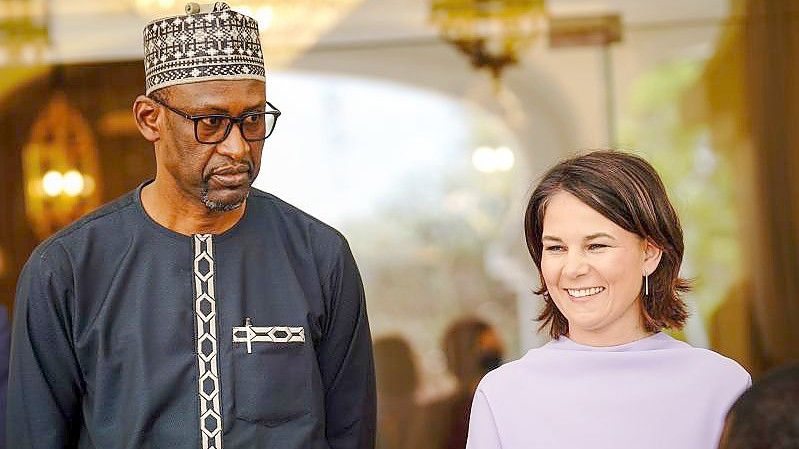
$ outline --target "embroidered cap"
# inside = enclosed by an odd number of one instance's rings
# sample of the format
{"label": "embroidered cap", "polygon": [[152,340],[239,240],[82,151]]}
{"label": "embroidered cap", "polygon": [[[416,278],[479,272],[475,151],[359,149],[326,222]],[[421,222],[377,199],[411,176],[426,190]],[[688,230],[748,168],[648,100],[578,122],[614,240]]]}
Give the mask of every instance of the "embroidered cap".
{"label": "embroidered cap", "polygon": [[231,10],[225,2],[217,2],[209,5],[187,4],[185,15],[154,20],[145,27],[143,35],[146,94],[167,86],[212,80],[251,79],[265,81],[265,69],[257,21],[249,16]]}

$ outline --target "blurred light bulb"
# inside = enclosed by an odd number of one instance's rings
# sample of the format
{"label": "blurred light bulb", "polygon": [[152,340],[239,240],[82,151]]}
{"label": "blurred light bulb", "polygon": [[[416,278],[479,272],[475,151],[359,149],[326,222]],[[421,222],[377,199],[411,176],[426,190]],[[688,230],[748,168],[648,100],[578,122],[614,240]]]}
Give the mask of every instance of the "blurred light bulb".
{"label": "blurred light bulb", "polygon": [[515,157],[513,152],[507,146],[497,147],[494,153],[495,161],[497,170],[502,171],[508,171],[514,167],[515,161]]}
{"label": "blurred light bulb", "polygon": [[50,170],[44,175],[42,179],[42,187],[46,195],[53,197],[60,195],[62,193],[64,184],[63,175],[59,172],[54,170]]}
{"label": "blurred light bulb", "polygon": [[79,171],[75,170],[71,170],[64,174],[63,179],[63,189],[66,194],[70,196],[76,196],[80,195],[84,188],[85,184],[83,175]]}
{"label": "blurred light bulb", "polygon": [[497,170],[494,151],[492,148],[485,146],[479,146],[474,152],[472,156],[472,161],[475,168],[479,171],[485,173],[491,173]]}

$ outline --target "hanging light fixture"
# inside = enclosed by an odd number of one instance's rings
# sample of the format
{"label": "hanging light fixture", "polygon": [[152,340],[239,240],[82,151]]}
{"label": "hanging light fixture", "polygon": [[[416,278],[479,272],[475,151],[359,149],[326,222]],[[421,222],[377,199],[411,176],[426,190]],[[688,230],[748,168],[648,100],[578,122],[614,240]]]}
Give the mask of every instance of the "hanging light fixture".
{"label": "hanging light fixture", "polygon": [[[227,2],[233,10],[250,16],[258,21],[265,60],[268,69],[284,68],[314,45],[322,35],[334,26],[363,0],[255,0],[237,1],[233,0]],[[134,0],[134,6],[141,16],[149,19],[181,14],[185,0]]]}
{"label": "hanging light fixture", "polygon": [[49,13],[46,0],[4,0],[0,9],[0,66],[11,65],[32,65],[44,59],[49,46],[48,19]]}
{"label": "hanging light fixture", "polygon": [[438,27],[443,38],[469,57],[470,62],[476,69],[488,71],[497,83],[503,70],[508,66],[518,63],[521,54],[534,43],[545,30],[547,21],[544,0],[433,0],[431,10],[431,22]]}

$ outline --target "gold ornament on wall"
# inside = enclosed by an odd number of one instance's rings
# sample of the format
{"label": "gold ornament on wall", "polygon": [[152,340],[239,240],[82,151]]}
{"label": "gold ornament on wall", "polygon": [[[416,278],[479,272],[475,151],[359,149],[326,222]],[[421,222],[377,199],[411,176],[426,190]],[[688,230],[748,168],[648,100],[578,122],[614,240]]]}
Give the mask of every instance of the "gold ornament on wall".
{"label": "gold ornament on wall", "polygon": [[36,235],[43,239],[100,205],[100,173],[97,150],[91,128],[78,110],[70,106],[64,94],[57,92],[35,121],[28,141],[22,151],[23,172],[26,185],[25,192],[26,213]]}

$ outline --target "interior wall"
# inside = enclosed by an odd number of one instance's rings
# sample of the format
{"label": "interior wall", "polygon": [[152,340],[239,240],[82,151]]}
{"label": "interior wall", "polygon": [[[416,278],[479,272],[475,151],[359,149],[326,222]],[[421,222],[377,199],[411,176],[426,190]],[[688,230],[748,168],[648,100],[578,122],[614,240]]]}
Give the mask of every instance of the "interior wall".
{"label": "interior wall", "polygon": [[[560,55],[533,56],[522,64],[508,70],[503,76],[504,84],[517,99],[523,113],[521,122],[509,125],[521,147],[516,150],[519,178],[505,222],[503,236],[491,249],[492,259],[489,264],[510,290],[516,291],[518,303],[521,352],[544,343],[548,338],[536,332],[537,325],[533,322],[541,307],[541,299],[532,294],[538,278],[524,244],[522,221],[524,207],[532,185],[544,170],[563,157],[583,148],[596,148],[607,146],[606,122],[603,116],[604,102],[601,72],[596,70],[596,50],[589,48],[570,51]],[[387,48],[327,49],[311,51],[295,62],[292,68],[304,71],[380,79],[431,90],[458,100],[468,96],[486,75],[475,71],[468,65],[466,58],[444,43]],[[582,69],[553,74],[545,68],[552,62],[552,57]],[[484,104],[488,112],[497,112],[500,108],[493,104]]]}
{"label": "interior wall", "polygon": [[140,135],[133,122],[132,111],[133,100],[142,91],[144,77],[142,64],[137,61],[122,63],[84,64],[56,67],[8,92],[0,101],[0,140],[3,144],[0,154],[0,172],[5,182],[0,191],[0,216],[4,217],[4,225],[0,227],[0,238],[5,253],[6,267],[0,279],[0,301],[10,309],[14,299],[16,281],[22,267],[39,241],[26,214],[22,160],[22,149],[30,137],[32,125],[57,90],[63,92],[69,102],[88,122],[97,146],[100,169],[105,176],[103,180],[101,202],[109,201],[132,189],[140,182],[154,175],[155,169],[151,146]]}

